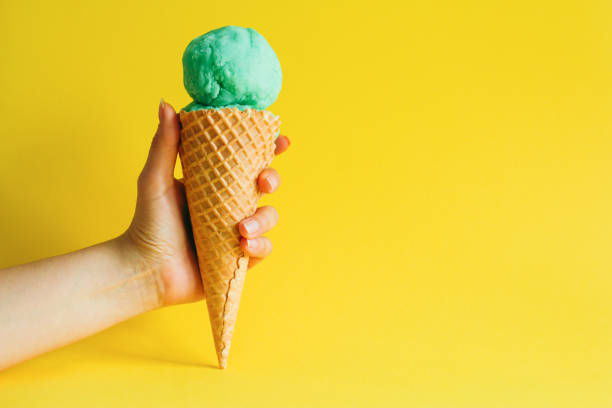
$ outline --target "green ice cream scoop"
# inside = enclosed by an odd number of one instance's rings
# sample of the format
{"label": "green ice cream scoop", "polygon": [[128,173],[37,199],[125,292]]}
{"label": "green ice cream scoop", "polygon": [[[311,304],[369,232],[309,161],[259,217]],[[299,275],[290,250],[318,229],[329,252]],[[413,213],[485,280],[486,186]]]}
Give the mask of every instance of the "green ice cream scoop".
{"label": "green ice cream scoop", "polygon": [[192,40],[183,54],[184,86],[194,101],[183,109],[189,111],[203,109],[219,109],[225,107],[236,107],[242,110],[249,108],[263,110],[270,106],[276,99],[281,89],[282,75],[280,64],[274,51],[263,36],[253,29],[234,26],[227,26],[209,32]]}

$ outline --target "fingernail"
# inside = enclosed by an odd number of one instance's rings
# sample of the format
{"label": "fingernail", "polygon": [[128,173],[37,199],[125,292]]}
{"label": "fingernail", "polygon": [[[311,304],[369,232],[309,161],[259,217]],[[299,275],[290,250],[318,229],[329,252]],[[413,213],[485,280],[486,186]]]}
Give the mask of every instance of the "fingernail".
{"label": "fingernail", "polygon": [[165,103],[165,102],[163,98],[161,98],[160,101],[158,109],[158,116],[161,122],[162,114],[163,107]]}
{"label": "fingernail", "polygon": [[270,177],[266,177],[266,181],[269,187],[270,191],[274,191],[278,188],[279,182],[278,184],[278,180],[276,177],[268,176]]}
{"label": "fingernail", "polygon": [[243,222],[243,227],[247,234],[252,234],[256,233],[259,228],[259,222],[254,219],[249,219]]}
{"label": "fingernail", "polygon": [[247,240],[247,248],[250,250],[254,250],[258,248],[258,241],[254,239],[255,240]]}

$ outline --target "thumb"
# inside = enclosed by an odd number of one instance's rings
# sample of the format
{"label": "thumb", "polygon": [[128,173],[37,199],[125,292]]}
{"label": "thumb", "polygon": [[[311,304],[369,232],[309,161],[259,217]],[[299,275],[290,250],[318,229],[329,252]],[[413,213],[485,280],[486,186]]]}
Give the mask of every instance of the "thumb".
{"label": "thumb", "polygon": [[159,106],[159,123],[158,128],[152,142],[146,164],[141,175],[150,183],[167,185],[173,182],[174,176],[174,169],[178,152],[179,138],[179,122],[175,111],[171,105],[167,103],[162,99]]}

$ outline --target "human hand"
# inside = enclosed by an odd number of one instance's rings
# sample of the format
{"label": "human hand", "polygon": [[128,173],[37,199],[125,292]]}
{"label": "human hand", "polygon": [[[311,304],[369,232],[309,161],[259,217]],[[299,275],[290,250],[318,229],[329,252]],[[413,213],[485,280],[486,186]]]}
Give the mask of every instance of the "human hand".
{"label": "human hand", "polygon": [[[178,152],[179,136],[179,120],[172,106],[162,101],[159,108],[159,125],[152,142],[147,161],[138,179],[138,191],[136,209],[132,222],[127,231],[119,238],[129,261],[137,268],[158,273],[161,286],[160,290],[163,305],[169,305],[196,301],[203,298],[202,284],[198,268],[183,180],[174,179],[174,168]],[[278,214],[274,207],[266,206],[257,209],[254,215],[243,220],[239,225],[239,230],[242,236],[241,247],[250,258],[249,268],[259,262],[271,252],[272,246],[270,240],[262,235],[275,226],[278,220]],[[258,176],[258,186],[263,193],[273,193],[280,184],[280,177],[274,169],[266,168]],[[276,155],[284,152],[290,145],[289,139],[281,134],[276,141]]]}

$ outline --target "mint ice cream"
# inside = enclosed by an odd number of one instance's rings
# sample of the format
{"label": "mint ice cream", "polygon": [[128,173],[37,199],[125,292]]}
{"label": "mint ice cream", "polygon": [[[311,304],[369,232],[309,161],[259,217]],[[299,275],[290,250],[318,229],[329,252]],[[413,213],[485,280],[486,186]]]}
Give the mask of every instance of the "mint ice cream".
{"label": "mint ice cream", "polygon": [[185,111],[204,109],[219,109],[227,107],[235,107],[241,110],[250,108],[260,110],[266,109],[276,100],[281,89],[282,73],[279,61],[274,51],[263,36],[253,29],[234,26],[227,26],[209,32],[192,40],[183,54],[184,86],[194,101],[185,107]]}

